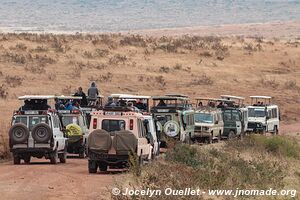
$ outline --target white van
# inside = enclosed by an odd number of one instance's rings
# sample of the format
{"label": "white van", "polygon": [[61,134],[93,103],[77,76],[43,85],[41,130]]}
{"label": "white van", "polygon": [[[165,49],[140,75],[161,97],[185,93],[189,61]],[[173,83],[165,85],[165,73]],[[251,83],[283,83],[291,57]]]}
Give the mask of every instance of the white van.
{"label": "white van", "polygon": [[280,114],[278,106],[271,103],[272,97],[266,96],[250,96],[251,100],[251,106],[247,106],[248,112],[248,127],[247,131],[249,132],[253,132],[262,133],[269,132],[275,134],[279,134]]}

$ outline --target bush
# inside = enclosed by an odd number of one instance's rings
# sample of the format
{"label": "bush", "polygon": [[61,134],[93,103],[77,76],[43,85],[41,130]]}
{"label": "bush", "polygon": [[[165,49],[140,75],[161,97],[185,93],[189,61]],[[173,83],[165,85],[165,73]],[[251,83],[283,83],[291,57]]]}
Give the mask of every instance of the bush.
{"label": "bush", "polygon": [[16,87],[21,85],[23,81],[23,78],[20,77],[15,75],[16,76],[11,76],[7,75],[5,78],[6,83],[11,87]]}
{"label": "bush", "polygon": [[227,143],[227,147],[232,148],[236,148],[234,149],[245,151],[250,149],[254,150],[258,150],[263,152],[267,152],[272,154],[276,156],[280,156],[292,158],[296,159],[300,159],[300,145],[295,141],[291,138],[286,136],[279,136],[267,137],[259,135],[251,135],[251,136],[244,138],[243,141],[228,141]]}
{"label": "bush", "polygon": [[197,152],[196,148],[190,146],[185,144],[177,144],[174,149],[175,150],[169,151],[167,152],[166,156],[166,160],[169,161],[177,162],[182,163],[188,166],[195,167],[196,167],[200,164],[199,163],[197,159]]}

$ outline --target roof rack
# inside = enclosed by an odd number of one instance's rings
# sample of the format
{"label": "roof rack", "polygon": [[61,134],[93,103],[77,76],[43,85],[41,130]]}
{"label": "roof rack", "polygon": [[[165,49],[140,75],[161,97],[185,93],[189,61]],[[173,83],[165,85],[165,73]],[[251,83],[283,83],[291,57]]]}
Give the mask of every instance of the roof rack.
{"label": "roof rack", "polygon": [[149,99],[152,97],[150,96],[139,95],[123,94],[113,94],[109,95],[113,98],[124,99]]}
{"label": "roof rack", "polygon": [[180,97],[189,98],[189,96],[183,94],[169,93],[170,94],[165,94],[165,96],[176,97]]}
{"label": "roof rack", "polygon": [[78,96],[66,96],[63,95],[59,96],[55,96],[56,99],[69,99],[67,100],[76,99],[82,99],[82,97]]}
{"label": "roof rack", "polygon": [[49,99],[54,99],[55,97],[55,95],[26,95],[18,97],[19,100],[25,100],[40,99],[46,100]]}
{"label": "roof rack", "polygon": [[127,107],[115,106],[105,106],[104,108],[103,106],[103,111],[124,111],[122,112],[126,111],[124,112],[129,111],[133,111],[131,109]]}
{"label": "roof rack", "polygon": [[189,100],[189,98],[187,97],[171,96],[152,96],[151,98],[154,100]]}
{"label": "roof rack", "polygon": [[250,96],[250,98],[255,99],[272,99],[272,97],[270,96]]}

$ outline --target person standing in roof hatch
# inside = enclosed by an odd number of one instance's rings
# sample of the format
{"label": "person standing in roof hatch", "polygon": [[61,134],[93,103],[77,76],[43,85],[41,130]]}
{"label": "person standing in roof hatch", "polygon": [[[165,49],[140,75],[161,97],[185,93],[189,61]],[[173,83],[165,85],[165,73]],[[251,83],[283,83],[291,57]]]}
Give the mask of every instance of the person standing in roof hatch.
{"label": "person standing in roof hatch", "polygon": [[96,100],[98,95],[99,95],[99,92],[96,86],[96,83],[94,82],[92,82],[90,88],[88,90],[88,97],[90,100],[94,100],[94,101]]}
{"label": "person standing in roof hatch", "polygon": [[83,92],[82,87],[79,87],[77,91],[74,95],[75,96],[77,96],[82,97],[81,101],[79,101],[81,106],[86,106],[88,104],[86,96],[87,95]]}

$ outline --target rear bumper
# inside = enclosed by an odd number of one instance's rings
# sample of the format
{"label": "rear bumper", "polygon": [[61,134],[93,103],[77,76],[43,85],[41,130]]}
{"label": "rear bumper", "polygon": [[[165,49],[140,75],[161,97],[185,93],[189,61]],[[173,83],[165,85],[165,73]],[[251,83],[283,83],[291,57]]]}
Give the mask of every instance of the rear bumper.
{"label": "rear bumper", "polygon": [[51,148],[44,147],[42,148],[13,148],[9,150],[13,153],[28,153],[26,154],[30,153],[28,154],[32,153],[33,154],[38,153],[45,154],[53,152],[53,149]]}
{"label": "rear bumper", "polygon": [[194,137],[197,138],[210,137],[211,135],[209,132],[197,131],[194,132]]}
{"label": "rear bumper", "polygon": [[88,154],[88,159],[93,161],[105,163],[108,165],[114,165],[127,164],[129,160],[129,155],[119,155],[103,153],[97,153],[89,151]]}

